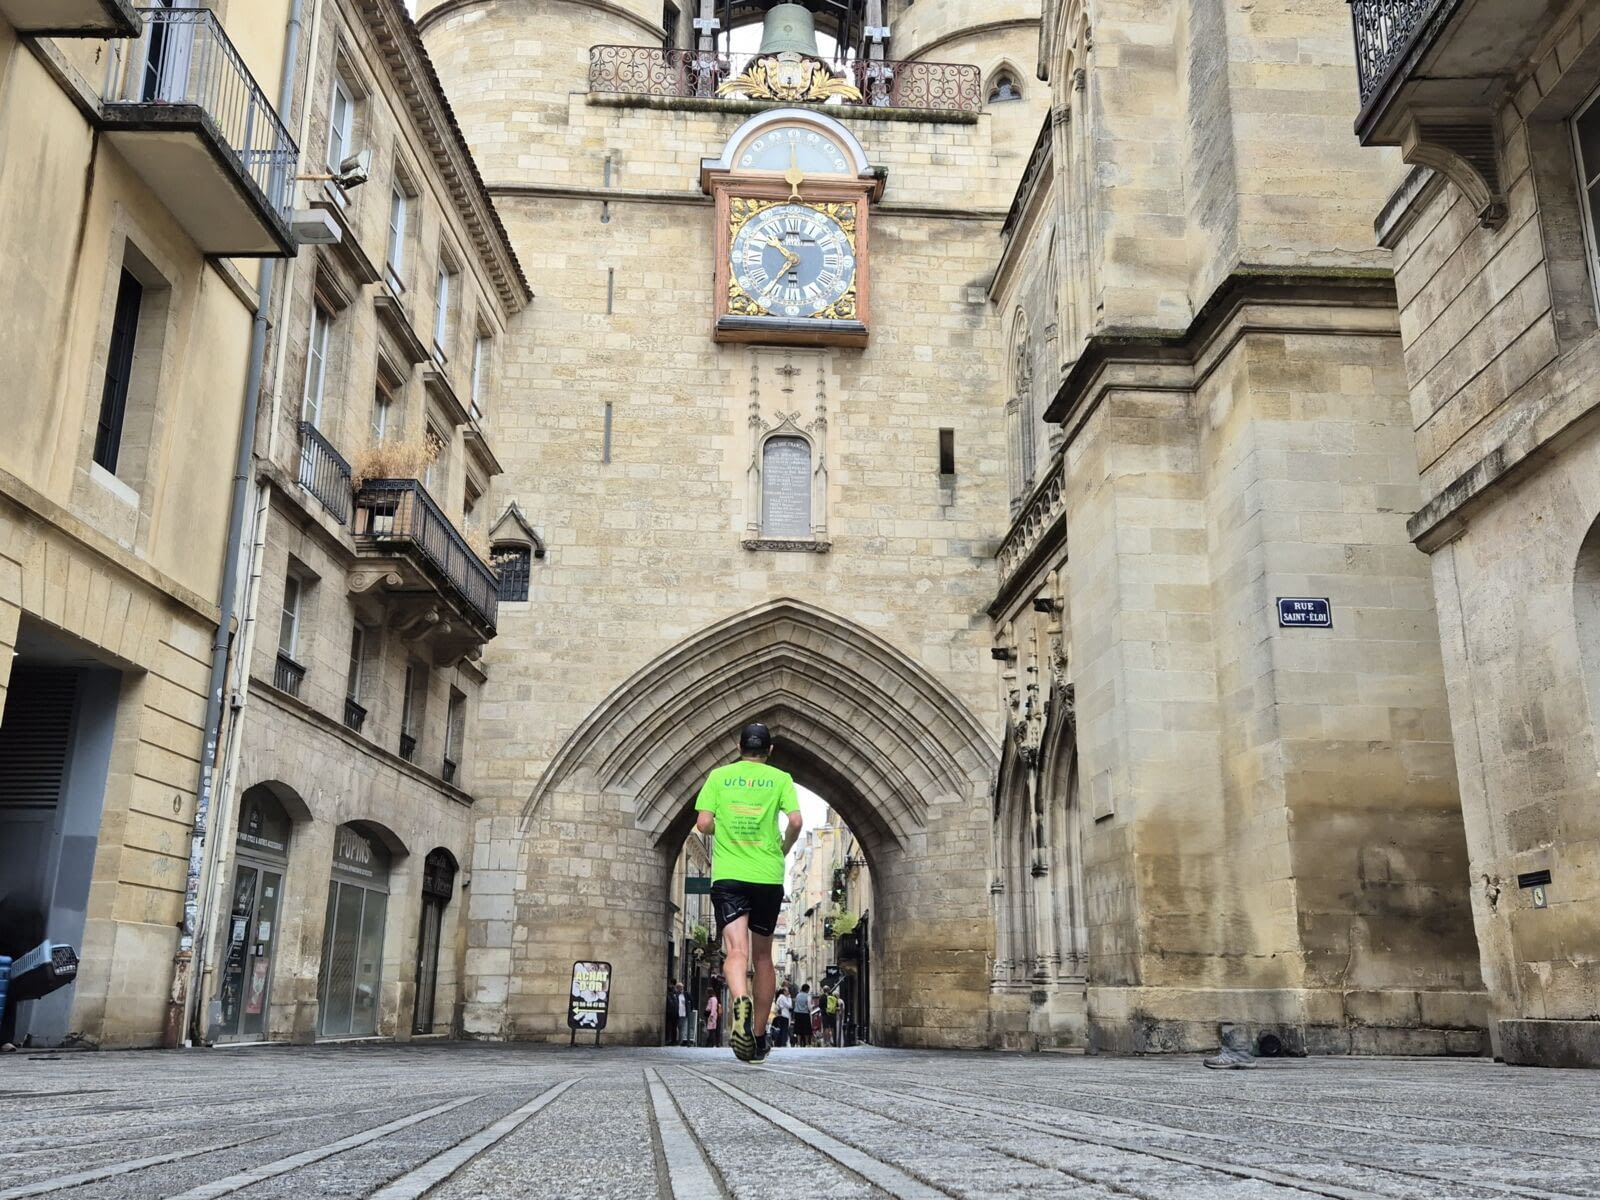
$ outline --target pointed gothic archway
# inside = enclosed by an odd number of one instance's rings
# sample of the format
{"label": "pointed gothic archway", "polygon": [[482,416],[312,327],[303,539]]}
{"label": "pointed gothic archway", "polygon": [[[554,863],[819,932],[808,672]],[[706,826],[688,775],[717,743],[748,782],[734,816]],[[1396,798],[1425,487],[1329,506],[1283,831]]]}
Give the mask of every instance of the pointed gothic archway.
{"label": "pointed gothic archway", "polygon": [[[986,962],[992,945],[987,909],[988,799],[999,751],[982,726],[947,687],[885,639],[814,606],[785,598],[733,616],[680,643],[619,686],[570,736],[535,786],[522,815],[525,844],[545,845],[580,816],[590,837],[609,829],[610,884],[602,904],[564,917],[588,939],[566,943],[554,929],[544,939],[555,957],[585,945],[587,954],[626,954],[628,972],[618,962],[618,1000],[634,1040],[647,1041],[659,1026],[659,985],[665,978],[664,946],[638,932],[661,928],[671,867],[692,818],[692,802],[706,771],[732,759],[736,729],[751,719],[769,723],[779,747],[775,761],[829,800],[856,833],[874,872],[875,890],[874,1004],[881,1040],[902,1045],[989,1045]],[[537,855],[527,857],[528,889],[549,896]],[[630,1003],[622,989],[636,990],[643,1002]]]}

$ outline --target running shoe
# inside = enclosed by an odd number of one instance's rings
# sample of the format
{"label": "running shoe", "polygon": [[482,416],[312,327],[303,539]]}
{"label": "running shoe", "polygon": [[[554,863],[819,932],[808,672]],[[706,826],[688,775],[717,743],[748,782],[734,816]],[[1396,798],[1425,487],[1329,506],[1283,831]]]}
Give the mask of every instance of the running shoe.
{"label": "running shoe", "polygon": [[753,1004],[749,997],[739,997],[732,1002],[732,1026],[730,1032],[730,1045],[736,1057],[743,1062],[751,1062],[756,1052],[756,1043],[752,1032]]}
{"label": "running shoe", "polygon": [[750,1061],[752,1065],[764,1063],[769,1055],[771,1047],[768,1035],[764,1033],[755,1037],[755,1050],[754,1055]]}

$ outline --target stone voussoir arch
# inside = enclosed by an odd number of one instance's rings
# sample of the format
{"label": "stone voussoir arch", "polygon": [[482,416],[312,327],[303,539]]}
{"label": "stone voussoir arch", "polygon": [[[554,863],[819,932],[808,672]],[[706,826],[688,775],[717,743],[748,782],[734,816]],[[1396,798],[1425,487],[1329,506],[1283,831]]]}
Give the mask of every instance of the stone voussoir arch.
{"label": "stone voussoir arch", "polygon": [[586,776],[598,790],[632,801],[636,826],[659,845],[681,818],[685,795],[706,770],[728,760],[732,733],[744,720],[768,719],[780,740],[811,761],[825,763],[869,811],[858,814],[878,840],[901,845],[924,828],[929,797],[985,794],[998,767],[998,749],[980,723],[945,685],[891,644],[860,626],[801,601],[781,598],[717,622],[667,651],[616,688],[569,737],[536,784],[522,812],[525,825],[547,797],[576,776]]}

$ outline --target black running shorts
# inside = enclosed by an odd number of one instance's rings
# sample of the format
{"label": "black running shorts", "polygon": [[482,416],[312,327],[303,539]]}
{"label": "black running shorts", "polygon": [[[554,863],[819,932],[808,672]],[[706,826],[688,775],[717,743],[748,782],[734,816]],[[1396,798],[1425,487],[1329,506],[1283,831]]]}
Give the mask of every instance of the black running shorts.
{"label": "black running shorts", "polygon": [[716,880],[712,883],[710,895],[720,935],[724,927],[741,917],[749,916],[749,930],[756,934],[771,937],[774,933],[784,897],[782,884],[763,884],[732,880]]}

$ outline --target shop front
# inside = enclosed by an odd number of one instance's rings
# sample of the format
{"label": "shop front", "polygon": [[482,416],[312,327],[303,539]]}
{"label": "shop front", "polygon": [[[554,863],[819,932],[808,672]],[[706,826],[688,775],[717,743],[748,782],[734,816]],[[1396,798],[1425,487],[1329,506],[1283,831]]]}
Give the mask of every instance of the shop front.
{"label": "shop front", "polygon": [[318,1036],[325,1038],[373,1036],[377,1034],[382,980],[383,942],[388,904],[391,856],[383,844],[354,824],[337,828],[327,905],[324,941],[318,991],[319,1007]]}
{"label": "shop front", "polygon": [[247,790],[242,800],[229,911],[219,980],[218,1005],[220,1016],[214,1035],[221,1042],[265,1040],[270,986],[292,822],[282,806],[264,787]]}

